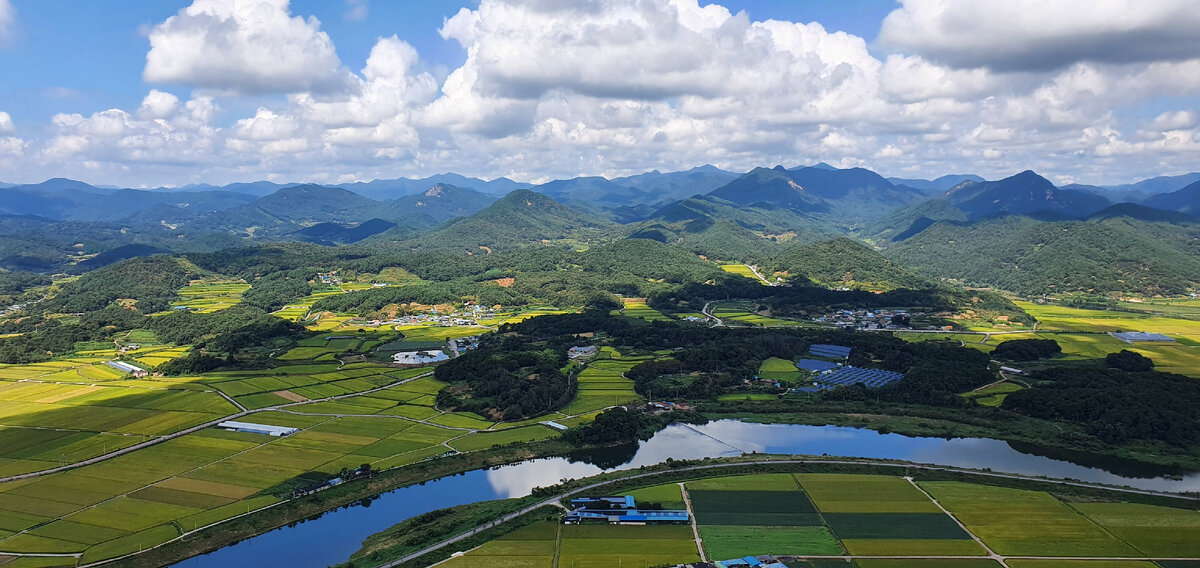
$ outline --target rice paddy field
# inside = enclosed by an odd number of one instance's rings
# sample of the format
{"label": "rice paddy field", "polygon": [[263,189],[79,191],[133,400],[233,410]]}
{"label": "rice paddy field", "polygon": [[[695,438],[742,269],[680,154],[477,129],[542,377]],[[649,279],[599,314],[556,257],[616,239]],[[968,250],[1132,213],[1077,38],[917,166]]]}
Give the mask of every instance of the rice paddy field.
{"label": "rice paddy field", "polygon": [[644,319],[648,321],[667,321],[671,319],[667,317],[660,312],[648,306],[645,298],[621,298],[625,308],[618,313],[625,316]]}
{"label": "rice paddy field", "polygon": [[172,308],[184,308],[197,313],[210,313],[222,310],[240,303],[243,294],[250,289],[251,285],[240,281],[226,281],[222,282],[196,281],[178,291],[182,299],[172,304]]}
{"label": "rice paddy field", "polygon": [[575,400],[560,412],[569,415],[583,414],[636,400],[641,398],[634,390],[633,381],[624,377],[624,373],[638,364],[653,358],[649,356],[635,357],[625,357],[610,347],[602,347],[598,357],[590,363],[578,376],[578,392]]}
{"label": "rice paddy field", "polygon": [[[1055,340],[1062,348],[1065,359],[1096,359],[1125,349],[1137,352],[1154,360],[1158,370],[1200,378],[1200,321],[1186,320],[1148,314],[1082,309],[1017,302],[1025,309],[1040,319],[1039,332],[994,335],[983,342],[984,336],[979,334],[897,332],[897,336],[909,342],[946,340],[959,341],[966,347],[990,352],[1002,341],[1038,338]],[[1165,334],[1176,339],[1179,343],[1163,344],[1144,342],[1129,344],[1110,335],[1114,331],[1146,331]]]}
{"label": "rice paddy field", "polygon": [[750,267],[744,264],[727,264],[719,266],[723,271],[742,276],[756,281],[765,285],[766,285],[750,268]]}
{"label": "rice paddy field", "polygon": [[754,312],[755,307],[752,303],[733,301],[735,302],[723,302],[714,305],[711,313],[728,326],[788,327],[801,326],[800,322],[763,316]]}
{"label": "rice paddy field", "polygon": [[[953,482],[912,482],[902,477],[852,474],[756,474],[683,482],[706,557],[711,561],[765,554],[803,557],[789,563],[788,567],[979,568],[1000,566],[971,535],[979,537],[1011,567],[1121,568],[1175,566],[1168,561],[1155,562],[1138,558],[1188,558],[1200,555],[1195,535],[1200,528],[1200,513],[1194,510],[1123,503],[1068,503],[1041,492]],[[547,520],[519,530],[448,561],[443,566],[559,567],[664,566],[698,561],[699,551],[689,526],[559,525]],[[680,484],[670,483],[630,491],[638,502],[675,510],[687,507]],[[1046,560],[1021,557],[1097,557],[1093,560]],[[930,494],[949,510],[949,515],[930,498]],[[1110,555],[1123,560],[1101,560]]]}
{"label": "rice paddy field", "polygon": [[1021,385],[1009,382],[1003,382],[997,384],[991,385],[979,390],[961,394],[962,397],[974,400],[984,406],[999,407],[1008,394],[1024,389]]}
{"label": "rice paddy field", "polygon": [[331,287],[294,301],[273,313],[276,316],[291,321],[300,321],[305,318],[312,306],[318,301],[324,298],[345,293],[345,291],[339,288]]}
{"label": "rice paddy field", "polygon": [[[500,429],[492,422],[470,413],[447,413],[434,408],[435,394],[445,385],[426,375],[431,368],[397,370],[365,364],[346,365],[307,363],[262,370],[219,373],[198,377],[82,384],[0,381],[0,476],[42,470],[95,456],[239,412],[220,392],[257,411],[239,420],[299,428],[299,432],[283,438],[207,428],[92,465],[30,479],[0,483],[0,565],[8,560],[3,553],[70,555],[52,560],[48,557],[23,559],[19,562],[57,562],[71,566],[121,556],[175,538],[188,531],[276,503],[293,487],[334,475],[343,468],[369,463],[376,469],[400,467],[457,451],[466,452],[558,436],[558,432],[532,421]],[[58,373],[72,362],[56,362],[9,373],[30,378]],[[264,408],[287,403],[287,412]]]}
{"label": "rice paddy field", "polygon": [[758,372],[758,377],[792,383],[798,381],[801,377],[801,373],[796,366],[795,362],[785,359],[773,357],[765,360],[761,363]]}

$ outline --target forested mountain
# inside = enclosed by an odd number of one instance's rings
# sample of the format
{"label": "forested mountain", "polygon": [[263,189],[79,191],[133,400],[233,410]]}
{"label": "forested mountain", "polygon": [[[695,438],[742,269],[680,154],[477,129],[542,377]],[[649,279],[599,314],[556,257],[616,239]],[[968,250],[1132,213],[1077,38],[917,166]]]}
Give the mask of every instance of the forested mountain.
{"label": "forested mountain", "polygon": [[452,220],[431,231],[402,242],[401,246],[421,250],[452,250],[476,254],[493,250],[568,240],[584,241],[601,236],[604,230],[612,227],[611,223],[582,214],[542,194],[527,190],[518,190],[510,193],[495,203],[473,215]]}
{"label": "forested mountain", "polygon": [[873,219],[898,207],[921,200],[923,196],[917,190],[892,184],[874,172],[860,168],[847,169],[813,166],[788,170],[779,165],[775,169],[757,168],[708,195],[743,206],[783,208],[812,215],[831,225],[846,227]]}
{"label": "forested mountain", "polygon": [[1058,189],[1048,179],[1028,170],[1005,179],[988,182],[963,183],[948,191],[945,197],[971,220],[1003,213],[1028,214],[1044,212],[1059,214],[1068,217],[1083,218],[1110,205],[1109,199],[1089,192]]}
{"label": "forested mountain", "polygon": [[818,285],[828,287],[846,287],[854,289],[881,290],[890,290],[902,288],[919,289],[933,286],[933,282],[907,268],[900,266],[863,244],[847,238],[838,239],[791,247],[778,254],[770,261],[768,274],[782,273],[789,280],[809,280]]}
{"label": "forested mountain", "polygon": [[918,234],[886,250],[883,254],[893,261],[932,277],[952,278],[971,285],[985,285],[1028,294],[1086,291],[1105,292],[1111,291],[1180,294],[1200,285],[1200,227],[1195,224],[1146,221],[1127,216],[1094,218],[1087,220],[1048,222],[1025,216],[1011,215],[991,218],[971,224],[937,222]]}
{"label": "forested mountain", "polygon": [[706,194],[736,179],[740,174],[719,169],[711,165],[706,165],[684,171],[663,173],[656,170],[642,174],[620,178],[614,178],[612,182],[625,186],[636,188],[647,194],[653,203],[662,203],[682,199],[696,195]]}
{"label": "forested mountain", "polygon": [[345,225],[337,223],[321,223],[296,231],[299,240],[330,246],[355,243],[397,227],[395,223],[376,218],[353,225]]}
{"label": "forested mountain", "polygon": [[471,215],[482,210],[495,202],[497,198],[475,191],[448,184],[436,184],[421,193],[404,197],[385,203],[373,211],[376,217],[415,227],[427,227],[437,225],[454,218]]}
{"label": "forested mountain", "polygon": [[973,182],[982,182],[987,180],[977,175],[971,174],[952,174],[941,176],[932,180],[908,178],[891,177],[885,178],[894,185],[900,185],[919,190],[929,195],[945,192],[956,186],[968,181]]}
{"label": "forested mountain", "polygon": [[514,190],[529,186],[503,177],[489,181],[468,177],[454,173],[445,173],[417,179],[404,178],[359,182],[348,184],[336,184],[336,186],[378,201],[386,201],[424,192],[435,185],[448,185],[471,190],[493,196],[502,196]]}
{"label": "forested mountain", "polygon": [[867,224],[862,231],[862,236],[882,242],[899,242],[919,233],[938,221],[967,222],[967,215],[944,198],[935,198],[896,210]]}
{"label": "forested mountain", "polygon": [[1109,190],[1117,192],[1127,192],[1145,195],[1150,195],[1175,191],[1193,183],[1200,182],[1200,172],[1192,172],[1187,174],[1172,176],[1158,176],[1130,184],[1113,185],[1105,186]]}
{"label": "forested mountain", "polygon": [[1200,215],[1200,180],[1173,192],[1155,195],[1144,200],[1143,204],[1150,207],[1195,215]]}

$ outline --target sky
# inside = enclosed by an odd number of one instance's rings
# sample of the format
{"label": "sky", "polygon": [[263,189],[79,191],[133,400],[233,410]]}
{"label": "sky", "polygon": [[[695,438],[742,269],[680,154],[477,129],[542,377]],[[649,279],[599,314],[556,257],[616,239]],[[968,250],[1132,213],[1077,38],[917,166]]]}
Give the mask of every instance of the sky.
{"label": "sky", "polygon": [[841,167],[866,167],[890,176],[931,178],[950,173],[975,173],[993,180],[1031,168],[1058,183],[1115,184],[1200,170],[1200,15],[1193,0],[969,0],[534,0],[388,1],[380,0],[0,0],[0,182],[27,183],[62,176],[102,185],[149,187],[259,180],[330,183],[446,173],[534,182],[585,175],[622,176],[650,170],[682,170],[708,163],[735,171],[780,164],[790,167],[823,161]]}

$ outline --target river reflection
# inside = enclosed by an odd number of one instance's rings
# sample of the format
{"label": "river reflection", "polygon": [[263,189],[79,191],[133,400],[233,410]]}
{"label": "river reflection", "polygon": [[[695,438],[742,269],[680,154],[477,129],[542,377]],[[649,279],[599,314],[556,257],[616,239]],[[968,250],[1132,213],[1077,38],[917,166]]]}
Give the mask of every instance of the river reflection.
{"label": "river reflection", "polygon": [[672,459],[690,459],[739,455],[745,452],[838,456],[901,460],[1059,478],[1068,478],[1161,491],[1200,491],[1200,474],[1192,473],[1174,478],[1161,477],[1158,471],[1123,464],[1121,474],[1050,457],[1029,447],[1026,454],[1001,441],[985,439],[951,439],[911,437],[846,427],[761,424],[724,420],[701,426],[673,425],[643,443],[580,453],[564,458],[539,459],[486,470],[477,470],[389,492],[372,501],[370,508],[361,506],[340,509],[294,526],[281,528],[226,548],[176,564],[187,568],[258,566],[320,567],[346,561],[367,537],[405,519],[435,509],[492,499],[527,496],[534,487],[553,485],[564,479],[575,479],[617,469],[631,469]]}

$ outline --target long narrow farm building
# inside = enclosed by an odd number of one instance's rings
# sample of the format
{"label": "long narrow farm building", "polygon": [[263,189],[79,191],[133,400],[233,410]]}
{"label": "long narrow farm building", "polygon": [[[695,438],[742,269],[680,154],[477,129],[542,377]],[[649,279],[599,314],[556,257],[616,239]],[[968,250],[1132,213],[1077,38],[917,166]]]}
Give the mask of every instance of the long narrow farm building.
{"label": "long narrow farm building", "polygon": [[261,434],[279,437],[290,435],[299,431],[298,428],[259,424],[235,421],[226,421],[218,424],[219,428],[241,432]]}

